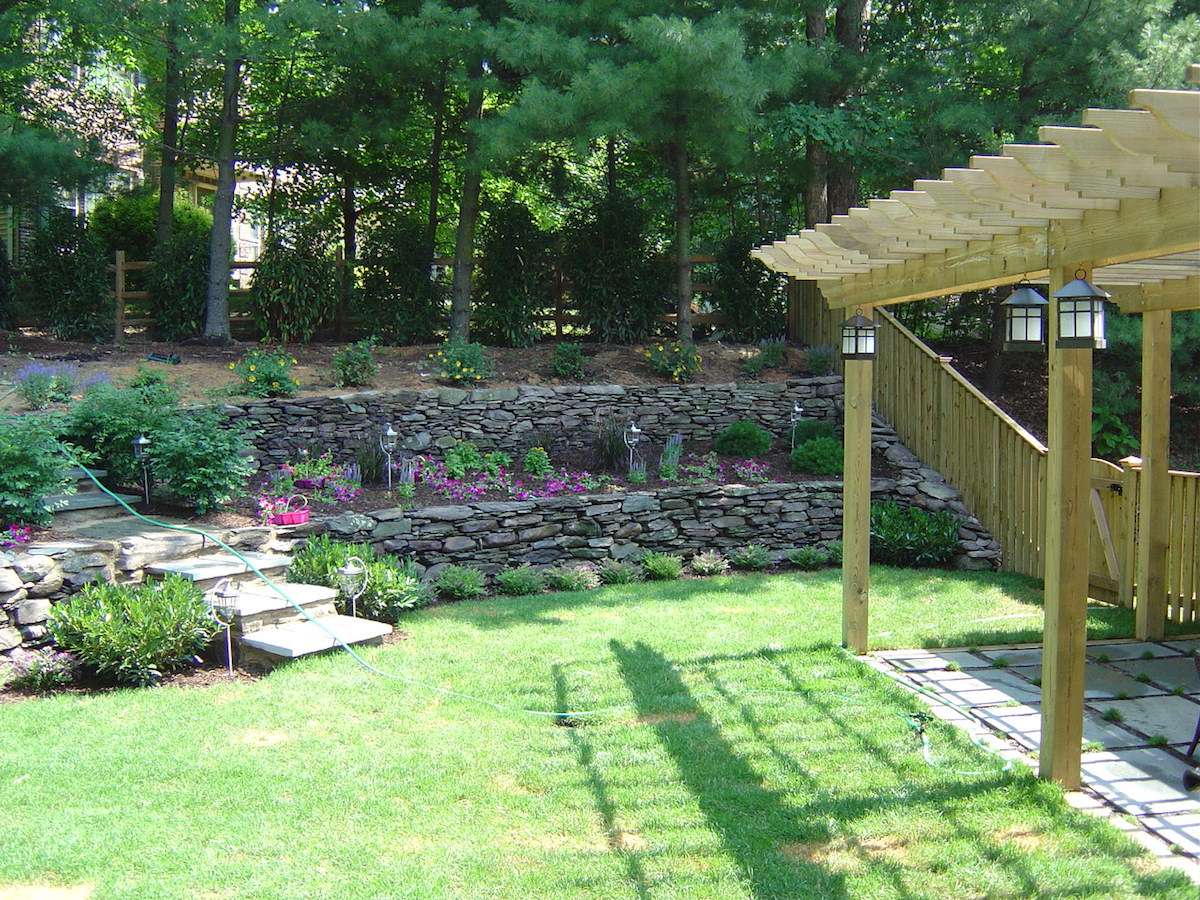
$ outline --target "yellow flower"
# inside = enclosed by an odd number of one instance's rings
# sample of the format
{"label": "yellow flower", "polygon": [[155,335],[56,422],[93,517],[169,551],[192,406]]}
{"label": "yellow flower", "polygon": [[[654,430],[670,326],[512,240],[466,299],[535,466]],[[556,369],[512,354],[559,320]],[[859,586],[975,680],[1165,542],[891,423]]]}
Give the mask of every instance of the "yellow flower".
{"label": "yellow flower", "polygon": [[247,379],[248,383],[253,383],[256,381],[256,377],[254,375],[250,375]]}
{"label": "yellow flower", "polygon": [[249,371],[253,372],[257,370],[256,369],[255,365],[251,364],[249,367]]}
{"label": "yellow flower", "polygon": [[279,383],[277,382],[272,382],[272,388],[274,389],[278,389],[279,387]]}
{"label": "yellow flower", "polygon": [[298,364],[298,360],[294,355],[291,359],[293,365],[294,364]]}
{"label": "yellow flower", "polygon": [[228,367],[231,371],[235,369],[235,363],[230,362],[232,363],[229,363]]}
{"label": "yellow flower", "polygon": [[481,376],[479,375],[475,375],[475,380],[479,381],[480,379],[481,381]]}

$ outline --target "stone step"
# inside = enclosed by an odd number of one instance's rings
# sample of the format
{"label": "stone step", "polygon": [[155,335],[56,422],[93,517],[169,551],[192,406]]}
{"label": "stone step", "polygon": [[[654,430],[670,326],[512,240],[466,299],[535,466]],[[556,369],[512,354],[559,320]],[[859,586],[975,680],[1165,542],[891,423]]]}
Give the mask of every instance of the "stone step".
{"label": "stone step", "polygon": [[[116,500],[108,495],[98,491],[93,491],[68,495],[62,494],[49,495],[44,499],[47,504],[55,507],[54,511],[56,515],[68,512],[99,509],[109,507],[120,507]],[[141,498],[135,495],[117,494],[122,500],[132,504],[138,502]]]}
{"label": "stone step", "polygon": [[[222,579],[229,578],[239,582],[258,578],[239,558],[227,553],[220,553],[159,562],[147,566],[145,570],[148,577],[164,577],[169,574],[175,574],[195,583],[203,589],[212,588]],[[277,579],[285,573],[291,561],[291,556],[251,552],[241,554],[265,574]]]}
{"label": "stone step", "polygon": [[[81,467],[75,466],[71,466],[66,469],[66,476],[77,481],[85,481],[90,484],[92,484],[91,480]],[[103,479],[108,474],[107,470],[93,467],[90,471],[99,479]]]}
{"label": "stone step", "polygon": [[243,653],[243,662],[251,663],[257,660],[269,662],[273,659],[290,659],[331,649],[342,644],[378,643],[393,630],[391,625],[371,620],[340,615],[319,617],[318,622],[303,621],[261,629],[241,638],[240,643]]}
{"label": "stone step", "polygon": [[[288,599],[281,597],[268,585],[258,580],[244,584],[235,602],[232,626],[234,633],[247,634],[268,627],[306,620],[304,613],[316,617],[336,615],[336,599],[339,593],[334,589],[316,585],[296,583],[277,583],[280,589]],[[204,597],[212,605],[214,596],[210,590]]]}

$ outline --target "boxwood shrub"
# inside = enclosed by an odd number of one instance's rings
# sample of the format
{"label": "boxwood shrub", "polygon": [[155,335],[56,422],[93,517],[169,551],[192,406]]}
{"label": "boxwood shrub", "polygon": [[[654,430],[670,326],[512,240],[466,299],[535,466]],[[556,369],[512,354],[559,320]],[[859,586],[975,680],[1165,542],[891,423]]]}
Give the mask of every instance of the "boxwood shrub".
{"label": "boxwood shrub", "polygon": [[894,501],[885,501],[872,504],[870,532],[872,560],[881,563],[913,567],[940,566],[950,561],[958,550],[959,518],[947,510],[931,512],[912,506],[902,505]]}
{"label": "boxwood shrub", "polygon": [[832,437],[816,437],[797,445],[790,455],[790,465],[793,470],[816,475],[842,475],[844,468],[843,444]]}
{"label": "boxwood shrub", "polygon": [[757,457],[765,454],[770,450],[772,439],[770,432],[752,421],[740,420],[724,428],[714,440],[714,449],[723,456],[742,457]]}

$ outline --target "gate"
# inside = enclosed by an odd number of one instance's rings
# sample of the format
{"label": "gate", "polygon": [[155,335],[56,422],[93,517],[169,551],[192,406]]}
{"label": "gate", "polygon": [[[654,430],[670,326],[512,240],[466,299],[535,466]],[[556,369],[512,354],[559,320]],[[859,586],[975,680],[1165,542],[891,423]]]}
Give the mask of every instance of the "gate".
{"label": "gate", "polygon": [[1136,491],[1137,481],[1135,473],[1099,459],[1091,459],[1091,485],[1089,493],[1090,518],[1089,563],[1089,596],[1094,599],[1129,607],[1133,607],[1133,569],[1135,561],[1136,515],[1137,504]]}

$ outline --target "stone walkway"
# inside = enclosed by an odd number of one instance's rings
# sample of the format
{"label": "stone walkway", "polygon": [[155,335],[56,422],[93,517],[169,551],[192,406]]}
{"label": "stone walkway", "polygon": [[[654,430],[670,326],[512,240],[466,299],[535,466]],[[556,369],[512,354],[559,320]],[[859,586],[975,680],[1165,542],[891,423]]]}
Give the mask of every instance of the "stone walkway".
{"label": "stone walkway", "polygon": [[[1087,651],[1082,775],[1085,793],[1134,819],[1144,829],[1168,844],[1170,853],[1190,859],[1193,878],[1200,869],[1200,793],[1187,794],[1182,787],[1186,751],[1200,715],[1200,681],[1192,654],[1200,654],[1200,638],[1157,642],[1117,641],[1090,642]],[[1035,765],[1040,735],[1040,644],[965,650],[900,650],[875,653],[870,662],[908,688],[917,686],[945,700],[944,706],[921,694],[941,718],[963,728],[1002,755]]]}

